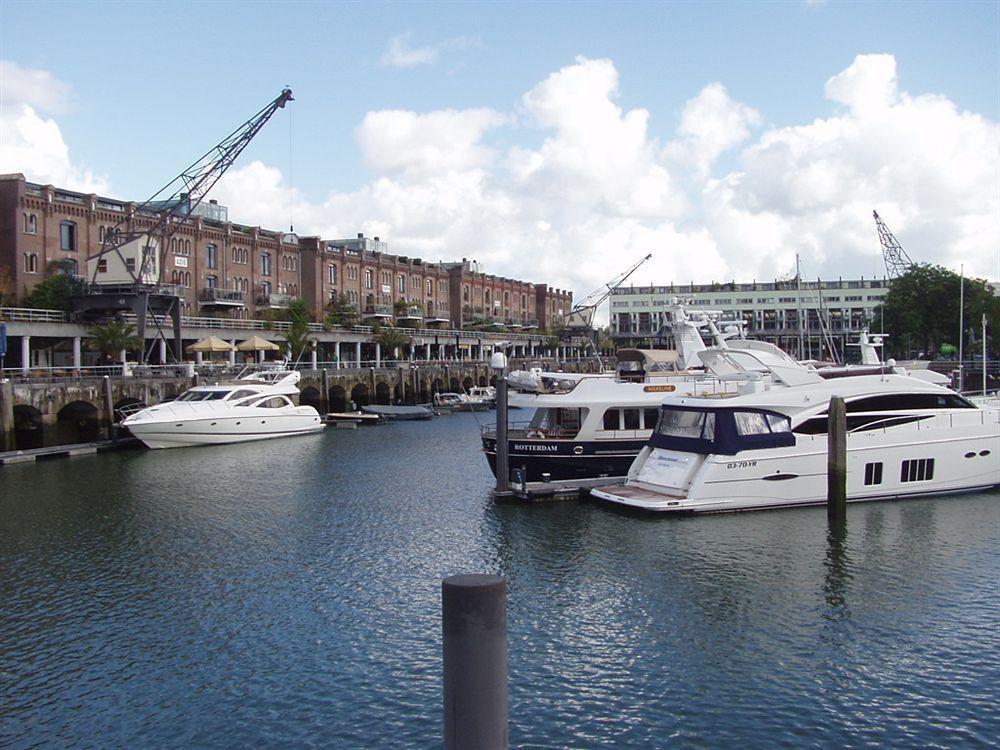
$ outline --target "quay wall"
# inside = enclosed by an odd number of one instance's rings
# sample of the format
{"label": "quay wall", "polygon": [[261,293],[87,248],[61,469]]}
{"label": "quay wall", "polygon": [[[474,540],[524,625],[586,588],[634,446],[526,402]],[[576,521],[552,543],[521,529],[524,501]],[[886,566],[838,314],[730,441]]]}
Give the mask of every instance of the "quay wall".
{"label": "quay wall", "polygon": [[[164,374],[153,377],[120,376],[6,380],[0,381],[0,450],[18,450],[102,439],[107,436],[116,410],[140,404],[153,405],[173,399],[196,382],[206,383],[215,382],[210,375],[182,376]],[[313,406],[323,413],[348,409],[352,401],[358,406],[395,403],[429,403],[436,392],[464,392],[475,386],[491,384],[495,379],[487,363],[480,361],[400,363],[392,367],[342,367],[322,370],[301,370],[300,402]],[[596,371],[596,363],[588,359],[574,362],[550,363],[552,368],[570,372]],[[538,360],[524,361],[510,360],[511,369],[538,364]]]}

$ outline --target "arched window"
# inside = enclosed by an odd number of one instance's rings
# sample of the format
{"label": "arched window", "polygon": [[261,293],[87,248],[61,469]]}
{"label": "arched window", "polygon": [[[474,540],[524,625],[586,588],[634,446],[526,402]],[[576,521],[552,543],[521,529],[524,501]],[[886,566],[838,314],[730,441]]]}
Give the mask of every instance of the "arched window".
{"label": "arched window", "polygon": [[332,264],[328,266],[328,283],[331,285],[337,285],[337,267]]}
{"label": "arched window", "polygon": [[429,278],[426,281],[426,287],[427,295],[429,296],[433,295],[433,279]]}
{"label": "arched window", "polygon": [[176,238],[171,238],[170,244],[171,254],[176,255],[177,253],[177,242]]}
{"label": "arched window", "polygon": [[373,273],[371,269],[366,269],[364,274],[365,276],[365,286],[368,290],[373,288]]}
{"label": "arched window", "polygon": [[406,290],[405,277],[402,273],[397,276],[397,291],[401,294],[405,294]]}
{"label": "arched window", "polygon": [[186,240],[185,243],[184,255],[189,255],[191,250],[191,244],[190,240]]}
{"label": "arched window", "polygon": [[271,275],[271,259],[270,254],[265,252],[260,255],[261,267],[261,274],[265,276]]}

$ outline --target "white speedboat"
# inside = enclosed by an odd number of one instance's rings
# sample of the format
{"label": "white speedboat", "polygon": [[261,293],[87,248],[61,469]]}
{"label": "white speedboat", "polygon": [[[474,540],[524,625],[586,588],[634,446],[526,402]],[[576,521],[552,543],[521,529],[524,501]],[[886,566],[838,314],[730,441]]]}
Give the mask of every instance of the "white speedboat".
{"label": "white speedboat", "polygon": [[798,364],[798,373],[785,361],[785,371],[773,371],[770,385],[759,376],[771,345],[753,341],[750,348],[705,351],[700,355],[710,370],[723,380],[743,380],[742,394],[688,395],[665,398],[656,429],[631,466],[625,483],[592,490],[593,496],[619,504],[655,511],[696,513],[732,511],[825,503],[827,487],[827,409],[834,394],[845,399],[847,426],[847,495],[852,502],[986,489],[1000,484],[1000,410],[984,408],[937,384],[890,371],[828,380]]}
{"label": "white speedboat", "polygon": [[300,374],[295,371],[271,370],[247,374],[228,384],[198,386],[190,389],[174,400],[140,410],[124,419],[121,423],[150,449],[243,442],[318,432],[325,426],[317,411],[312,406],[295,406],[291,397],[297,396]]}

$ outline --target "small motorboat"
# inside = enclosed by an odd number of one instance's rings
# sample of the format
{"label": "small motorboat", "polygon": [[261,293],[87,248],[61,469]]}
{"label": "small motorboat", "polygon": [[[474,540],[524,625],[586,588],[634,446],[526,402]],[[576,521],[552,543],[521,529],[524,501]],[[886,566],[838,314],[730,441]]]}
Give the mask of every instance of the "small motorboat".
{"label": "small motorboat", "polygon": [[386,405],[371,405],[362,407],[362,413],[376,415],[386,419],[394,421],[413,420],[428,420],[434,418],[434,412],[429,408],[422,406]]}
{"label": "small motorboat", "polygon": [[441,407],[449,409],[453,411],[488,411],[492,406],[489,402],[480,400],[473,400],[469,395],[449,392],[434,394],[433,403],[435,407]]}

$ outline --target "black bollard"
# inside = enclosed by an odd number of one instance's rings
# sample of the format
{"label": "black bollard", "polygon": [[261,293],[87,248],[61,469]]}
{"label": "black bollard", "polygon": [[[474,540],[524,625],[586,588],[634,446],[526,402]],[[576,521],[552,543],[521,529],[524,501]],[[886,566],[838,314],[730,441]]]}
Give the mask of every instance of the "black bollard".
{"label": "black bollard", "polygon": [[504,494],[509,492],[509,460],[508,423],[508,384],[502,372],[496,386],[496,494]]}
{"label": "black bollard", "polygon": [[450,576],[442,581],[443,684],[443,729],[445,750],[504,750],[508,747],[506,587],[504,579],[499,576],[480,574]]}
{"label": "black bollard", "polygon": [[841,522],[846,519],[847,492],[846,487],[847,461],[846,432],[846,412],[843,397],[835,396],[830,399],[828,414],[828,435],[827,502],[828,520]]}

